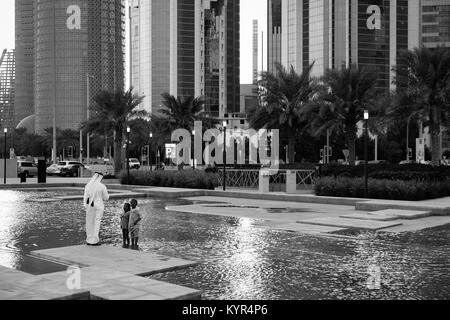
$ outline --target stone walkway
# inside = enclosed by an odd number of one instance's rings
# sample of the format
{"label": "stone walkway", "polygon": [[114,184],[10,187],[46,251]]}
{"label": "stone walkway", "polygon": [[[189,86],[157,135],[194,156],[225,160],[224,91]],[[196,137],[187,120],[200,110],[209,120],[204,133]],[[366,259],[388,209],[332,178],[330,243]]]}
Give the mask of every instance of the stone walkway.
{"label": "stone walkway", "polygon": [[157,254],[105,246],[98,247],[80,246],[69,247],[31,252],[33,256],[46,259],[50,261],[79,268],[80,287],[72,291],[68,285],[70,276],[74,273],[60,272],[35,276],[16,270],[0,267],[0,300],[51,300],[55,299],[72,300],[80,299],[121,300],[192,300],[201,298],[201,291],[150,279],[143,277],[158,273],[168,272],[195,266],[199,263],[180,259],[168,257]]}
{"label": "stone walkway", "polygon": [[94,247],[83,245],[77,246],[35,251],[30,254],[36,257],[67,265],[78,265],[82,267],[97,267],[106,270],[117,271],[139,276],[145,276],[187,268],[198,265],[198,263],[181,259],[173,258],[152,253],[107,246]]}
{"label": "stone walkway", "polygon": [[67,285],[53,286],[41,285],[35,281],[39,279],[35,276],[19,271],[0,266],[0,300],[90,300],[90,292],[85,290],[68,290]]}
{"label": "stone walkway", "polygon": [[437,216],[433,210],[427,211],[403,210],[388,210],[376,211],[358,210],[353,206],[310,203],[289,202],[221,197],[202,196],[200,197],[189,197],[185,200],[194,201],[192,205],[173,206],[166,208],[169,210],[182,212],[253,219],[255,225],[263,228],[312,234],[327,234],[349,229],[354,230],[392,232],[403,232],[423,230],[450,224],[450,215],[442,216]]}

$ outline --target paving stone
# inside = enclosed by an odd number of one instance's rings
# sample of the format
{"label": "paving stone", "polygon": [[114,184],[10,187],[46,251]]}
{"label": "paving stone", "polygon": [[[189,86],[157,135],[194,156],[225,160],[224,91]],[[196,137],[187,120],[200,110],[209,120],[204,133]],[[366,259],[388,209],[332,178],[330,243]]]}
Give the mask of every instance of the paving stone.
{"label": "paving stone", "polygon": [[[121,272],[108,270],[96,267],[81,268],[81,290],[87,290],[96,298],[106,300],[132,300],[144,297],[149,301],[153,296],[157,300],[176,300],[193,298],[197,298],[201,296],[201,292],[197,290],[142,277],[132,275]],[[68,275],[64,272],[37,276],[37,283],[42,286],[42,281],[47,282],[46,286],[58,290],[66,286],[66,282]]]}
{"label": "paving stone", "polygon": [[145,253],[138,251],[113,247],[107,246],[95,247],[85,246],[78,246],[44,250],[32,252],[33,255],[53,261],[71,265],[89,266],[112,270],[131,274],[144,276],[162,272],[177,270],[181,268],[186,268],[198,265],[198,263],[181,259],[164,256],[152,253]]}
{"label": "paving stone", "polygon": [[324,226],[328,226],[344,228],[356,229],[365,230],[372,230],[374,231],[392,227],[401,225],[403,223],[391,222],[371,221],[367,221],[355,219],[351,219],[335,218],[329,217],[331,218],[319,218],[311,219],[300,221],[298,223]]}
{"label": "paving stone", "polygon": [[330,233],[344,230],[343,228],[335,227],[324,226],[308,224],[296,223],[291,223],[289,224],[285,224],[273,226],[268,226],[268,228],[273,229],[287,231],[311,234]]}
{"label": "paving stone", "polygon": [[387,209],[389,210],[385,210],[373,212],[373,215],[386,216],[390,216],[399,219],[412,220],[419,219],[431,216],[433,214],[429,211],[419,211],[407,210],[391,209]]}
{"label": "paving stone", "polygon": [[405,210],[416,211],[429,211],[432,215],[441,216],[450,216],[450,205],[443,202],[435,201],[437,202],[429,201],[419,202],[409,201],[399,201],[377,200],[372,200],[370,201],[366,201],[358,202],[355,206],[356,210],[367,211],[379,211],[393,209]]}
{"label": "paving stone", "polygon": [[373,214],[368,213],[368,214],[355,213],[355,214],[346,215],[340,216],[340,218],[351,219],[364,220],[383,221],[391,221],[396,220],[399,218],[397,216],[391,215],[377,214],[373,213]]}

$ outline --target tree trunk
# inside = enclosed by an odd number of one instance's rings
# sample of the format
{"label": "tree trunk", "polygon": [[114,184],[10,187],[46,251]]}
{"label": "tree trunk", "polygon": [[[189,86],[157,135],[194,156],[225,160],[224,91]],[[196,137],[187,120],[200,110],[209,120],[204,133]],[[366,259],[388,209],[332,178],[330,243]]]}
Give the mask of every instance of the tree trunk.
{"label": "tree trunk", "polygon": [[346,134],[347,143],[349,151],[349,165],[351,166],[355,166],[356,156],[356,147],[355,143],[356,139],[356,134],[351,132]]}
{"label": "tree trunk", "polygon": [[294,134],[290,134],[288,138],[288,151],[289,163],[291,164],[295,163],[295,153],[296,139],[296,135]]}
{"label": "tree trunk", "polygon": [[438,166],[440,165],[441,157],[441,149],[440,136],[440,132],[436,130],[432,130],[431,134],[432,154],[432,162],[434,166]]}
{"label": "tree trunk", "polygon": [[122,143],[121,139],[118,139],[118,136],[115,132],[114,147],[114,168],[115,176],[117,177],[121,171],[122,169]]}

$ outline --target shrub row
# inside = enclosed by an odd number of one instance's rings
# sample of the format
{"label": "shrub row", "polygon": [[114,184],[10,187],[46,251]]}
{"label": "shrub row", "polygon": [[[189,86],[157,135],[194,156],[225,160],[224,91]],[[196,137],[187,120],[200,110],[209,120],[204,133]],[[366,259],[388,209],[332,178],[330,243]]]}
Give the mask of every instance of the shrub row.
{"label": "shrub row", "polygon": [[[401,180],[405,181],[410,180],[439,180],[441,181],[450,178],[450,167],[446,166],[439,166],[435,167],[431,166],[415,164],[405,165],[381,164],[372,164],[368,166],[368,175],[378,179]],[[340,177],[355,178],[364,176],[364,165],[355,166],[335,165],[325,165],[320,168],[320,177]]]}
{"label": "shrub row", "polygon": [[130,181],[127,182],[127,172],[122,172],[119,177],[121,183],[124,184],[144,186],[168,187],[179,188],[184,188],[208,190],[214,190],[218,185],[218,180],[217,175],[198,170],[194,171],[186,170],[187,171],[180,170],[182,171],[130,171]]}
{"label": "shrub row", "polygon": [[409,171],[377,171],[369,174],[370,178],[382,180],[390,180],[413,181],[446,181],[449,177],[444,175],[439,172],[429,171],[431,172]]}
{"label": "shrub row", "polygon": [[[417,201],[424,200],[433,199],[450,196],[450,181],[399,181],[370,179],[368,192],[369,198],[376,199]],[[318,180],[315,186],[315,193],[319,196],[341,197],[360,198],[364,198],[364,179],[358,178],[338,178],[326,177]]]}

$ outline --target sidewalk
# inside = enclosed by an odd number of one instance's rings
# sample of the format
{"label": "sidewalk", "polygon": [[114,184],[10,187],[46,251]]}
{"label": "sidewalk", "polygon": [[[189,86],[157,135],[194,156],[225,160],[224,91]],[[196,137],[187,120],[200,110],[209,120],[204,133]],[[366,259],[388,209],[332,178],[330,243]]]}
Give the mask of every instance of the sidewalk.
{"label": "sidewalk", "polygon": [[[51,177],[47,177],[45,184],[39,184],[37,178],[27,178],[27,183],[20,183],[20,178],[10,178],[6,180],[6,185],[4,184],[4,180],[2,177],[0,180],[0,189],[10,189],[36,187],[42,187],[69,186],[78,186],[85,185],[89,182],[91,178],[77,178]],[[111,180],[107,179],[102,181],[106,185],[119,184],[119,180],[115,179]]]}

